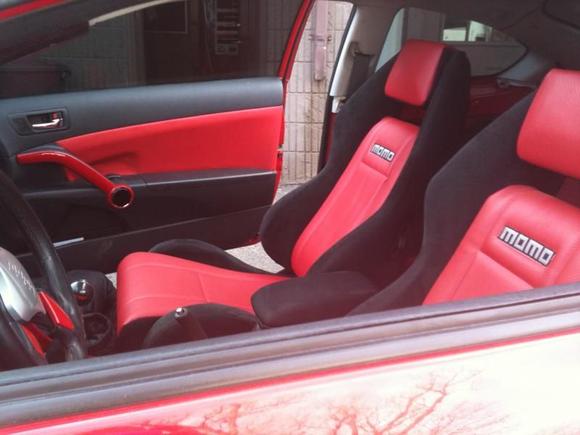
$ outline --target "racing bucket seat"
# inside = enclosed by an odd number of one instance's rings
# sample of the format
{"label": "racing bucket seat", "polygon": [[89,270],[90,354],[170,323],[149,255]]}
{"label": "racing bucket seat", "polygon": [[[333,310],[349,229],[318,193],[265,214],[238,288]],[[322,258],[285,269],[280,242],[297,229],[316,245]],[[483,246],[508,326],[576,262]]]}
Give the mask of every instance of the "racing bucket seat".
{"label": "racing bucket seat", "polygon": [[432,179],[426,195],[424,236],[421,250],[414,264],[394,282],[353,310],[350,314],[360,314],[416,305],[448,302],[571,283],[580,282],[580,127],[577,121],[580,110],[580,72],[555,69],[548,74],[536,94],[520,102],[472,140]]}
{"label": "racing bucket seat", "polygon": [[[251,330],[255,325],[251,298],[254,293],[265,286],[286,281],[288,286],[301,286],[303,280],[322,281],[339,285],[324,317],[344,315],[355,305],[398,276],[410,263],[419,246],[407,241],[420,233],[422,205],[427,184],[432,176],[456,151],[460,144],[469,101],[470,68],[465,54],[441,43],[409,40],[395,59],[377,71],[345,104],[338,115],[328,162],[317,176],[273,205],[261,224],[260,235],[265,251],[286,270],[281,274],[274,275],[245,264],[219,248],[197,240],[173,240],[157,246],[150,252],[133,253],[124,259],[118,269],[118,295],[117,326],[120,348],[136,348],[159,318],[179,307],[188,307],[188,313],[196,322],[180,321],[199,333],[199,326],[211,336]],[[421,112],[419,125],[409,120],[407,113]],[[157,327],[148,335],[163,336],[163,327]],[[145,342],[157,343],[157,338]]]}

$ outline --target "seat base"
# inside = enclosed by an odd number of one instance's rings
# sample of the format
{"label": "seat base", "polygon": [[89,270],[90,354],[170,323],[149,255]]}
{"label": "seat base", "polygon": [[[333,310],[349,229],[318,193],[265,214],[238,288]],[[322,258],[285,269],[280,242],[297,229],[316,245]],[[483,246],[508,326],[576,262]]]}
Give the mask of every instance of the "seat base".
{"label": "seat base", "polygon": [[220,248],[216,246],[200,240],[192,239],[174,239],[154,245],[150,252],[172,256],[225,269],[242,272],[263,274],[268,273],[242,261]]}
{"label": "seat base", "polygon": [[251,297],[261,287],[287,279],[281,276],[233,271],[175,257],[154,253],[139,252],[127,256],[120,264],[118,270],[117,319],[117,331],[119,335],[123,329],[132,322],[143,319],[156,319],[163,316],[179,307],[203,304],[218,304],[238,308],[252,314]]}

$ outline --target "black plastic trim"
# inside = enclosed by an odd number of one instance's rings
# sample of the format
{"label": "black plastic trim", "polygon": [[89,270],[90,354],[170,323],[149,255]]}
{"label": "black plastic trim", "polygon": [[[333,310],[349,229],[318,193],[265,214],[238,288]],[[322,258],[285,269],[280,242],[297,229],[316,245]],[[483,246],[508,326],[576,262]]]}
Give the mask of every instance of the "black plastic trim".
{"label": "black plastic trim", "polygon": [[140,403],[254,381],[388,360],[398,358],[534,337],[553,333],[574,331],[580,326],[580,284],[521,292],[501,296],[454,303],[419,307],[257,332],[181,345],[32,369],[24,369],[6,373],[0,381],[0,425],[8,425]]}
{"label": "black plastic trim", "polygon": [[[245,244],[256,236],[262,218],[272,201],[276,176],[274,171],[235,168],[148,174],[110,178],[117,184],[130,186],[135,196],[132,205],[123,209],[111,208],[104,193],[83,181],[55,183],[51,186],[22,189],[24,196],[36,210],[54,242],[85,239],[69,246],[58,248],[67,269],[93,269],[108,273],[114,271],[119,261],[130,252],[138,250],[148,250],[158,243],[177,238],[194,238],[225,248],[237,247]],[[21,256],[27,267],[34,267],[25,254],[28,250],[20,234],[5,227],[0,232],[0,242],[6,249]]]}
{"label": "black plastic trim", "polygon": [[[270,206],[266,206],[228,214],[215,216],[135,231],[128,232],[112,236],[92,239],[57,248],[58,253],[66,270],[83,269],[99,271],[105,273],[115,272],[120,261],[126,256],[133,252],[140,251],[147,251],[157,244],[172,239],[199,239],[215,245],[225,249],[229,249],[246,245],[256,234],[256,229]],[[37,267],[30,253],[17,256],[19,260],[31,274],[36,274]]]}

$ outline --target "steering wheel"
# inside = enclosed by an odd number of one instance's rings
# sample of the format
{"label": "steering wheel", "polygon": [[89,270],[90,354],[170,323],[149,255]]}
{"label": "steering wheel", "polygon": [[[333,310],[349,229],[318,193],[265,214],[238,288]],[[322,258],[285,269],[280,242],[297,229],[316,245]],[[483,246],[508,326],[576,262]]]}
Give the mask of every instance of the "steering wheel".
{"label": "steering wheel", "polygon": [[86,343],[82,317],[61,261],[41,221],[14,183],[4,172],[0,170],[0,210],[12,216],[23,234],[33,255],[36,259],[47,284],[47,288],[40,290],[35,287],[27,272],[18,260],[6,250],[0,248],[0,344],[2,348],[0,355],[0,362],[5,369],[18,368],[45,364],[49,362],[45,347],[50,347],[52,353],[60,354],[64,360],[78,360],[86,357]]}

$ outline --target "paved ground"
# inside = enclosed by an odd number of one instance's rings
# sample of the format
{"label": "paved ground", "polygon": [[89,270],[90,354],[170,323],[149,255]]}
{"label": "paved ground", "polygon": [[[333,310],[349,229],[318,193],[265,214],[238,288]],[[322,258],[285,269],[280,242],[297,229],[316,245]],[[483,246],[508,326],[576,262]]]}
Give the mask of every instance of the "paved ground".
{"label": "paved ground", "polygon": [[[263,249],[261,243],[246,247],[229,250],[228,252],[245,262],[266,271],[274,273],[279,272],[282,268],[282,267],[270,259]],[[299,185],[286,185],[284,186],[280,186],[275,201],[279,200],[283,196],[295,189]]]}

